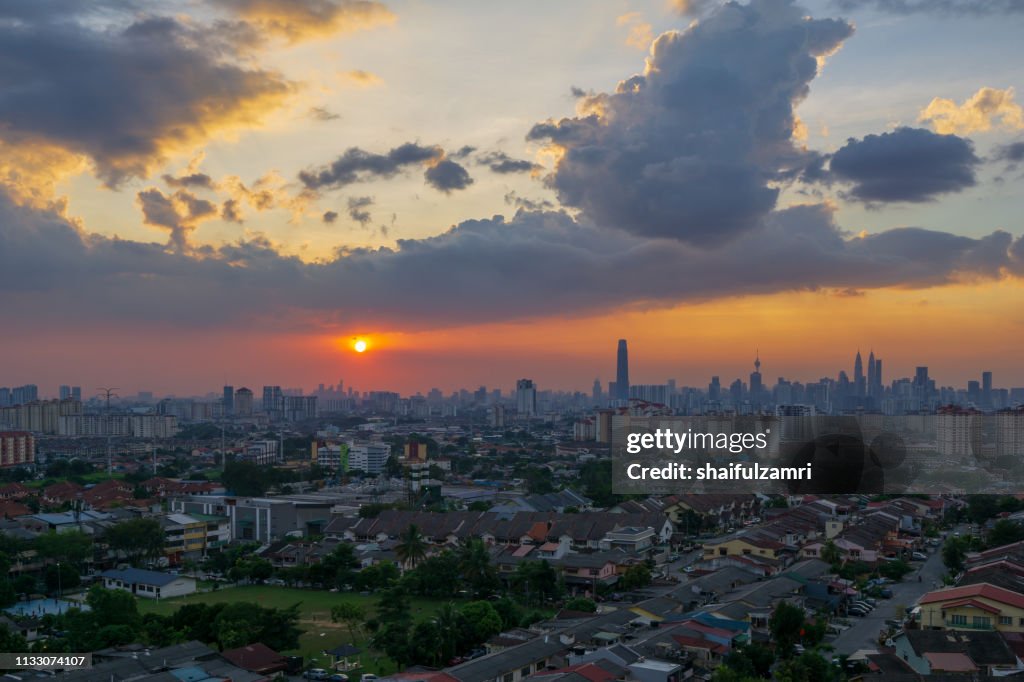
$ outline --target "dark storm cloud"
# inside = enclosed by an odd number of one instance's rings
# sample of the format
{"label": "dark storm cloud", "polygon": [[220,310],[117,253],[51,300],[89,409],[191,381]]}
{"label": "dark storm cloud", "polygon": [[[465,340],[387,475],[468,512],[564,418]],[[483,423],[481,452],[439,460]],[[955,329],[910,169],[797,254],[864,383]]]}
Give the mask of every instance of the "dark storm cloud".
{"label": "dark storm cloud", "polygon": [[223,202],[221,209],[221,218],[225,221],[239,224],[243,222],[243,217],[240,204],[237,199],[228,199]]}
{"label": "dark storm cloud", "polygon": [[332,224],[336,222],[339,216],[338,212],[330,210],[323,213],[322,217],[322,221],[326,224]]}
{"label": "dark storm cloud", "polygon": [[942,15],[969,16],[1003,15],[1024,13],[1024,3],[1019,0],[834,0],[834,4],[844,11],[850,11],[862,8],[868,8],[882,12],[903,15],[926,13]]}
{"label": "dark storm cloud", "polygon": [[438,146],[423,146],[416,143],[405,143],[383,154],[373,153],[354,147],[350,148],[329,165],[300,172],[299,179],[309,190],[334,189],[375,178],[391,178],[409,166],[421,165],[438,162],[444,158],[444,150]]}
{"label": "dark storm cloud", "polygon": [[447,194],[453,191],[465,189],[474,182],[467,170],[457,162],[450,159],[444,159],[426,169],[424,175],[425,181],[431,186],[438,190]]}
{"label": "dark storm cloud", "polygon": [[595,223],[650,237],[668,237],[700,245],[721,244],[755,227],[774,207],[779,190],[774,183],[797,175],[813,157],[794,143],[795,107],[808,93],[808,85],[817,73],[817,58],[831,54],[852,32],[852,27],[843,21],[806,19],[804,10],[786,0],[754,0],[748,5],[729,3],[685,31],[662,34],[653,45],[646,72],[623,81],[614,93],[589,96],[579,103],[580,116],[537,124],[528,135],[529,140],[549,141],[565,151],[548,181],[564,205],[578,208]]}
{"label": "dark storm cloud", "polygon": [[[86,234],[55,213],[15,206],[0,192],[0,306],[27,324],[57,319],[206,326],[229,324],[279,325],[282,318],[310,325],[376,322],[428,327],[573,313],[581,316],[616,308],[668,306],[728,296],[826,288],[864,290],[893,286],[928,287],[959,281],[1024,275],[1024,241],[1000,230],[978,239],[916,228],[895,229],[861,238],[849,238],[834,224],[831,210],[823,205],[797,207],[769,214],[759,227],[716,249],[698,248],[674,239],[648,239],[583,223],[563,213],[521,211],[512,219],[494,218],[464,222],[433,238],[398,240],[395,248],[347,250],[328,262],[309,264],[277,252],[268,242],[258,239],[221,246],[171,250],[164,246]],[[152,220],[167,225],[181,224],[181,206],[157,192],[148,197],[153,203]]]}
{"label": "dark storm cloud", "polygon": [[347,202],[348,206],[348,214],[352,220],[365,226],[373,219],[370,213],[367,209],[374,204],[374,198],[366,195],[361,197],[350,197]]}
{"label": "dark storm cloud", "polygon": [[853,184],[848,195],[865,202],[924,202],[946,193],[958,192],[976,184],[975,169],[980,162],[969,140],[953,135],[940,135],[924,129],[900,128],[892,132],[867,136],[860,140],[851,139],[831,157],[830,171],[835,178]]}
{"label": "dark storm cloud", "polygon": [[85,21],[79,14],[63,14],[60,3],[5,3],[0,12],[11,20],[0,22],[0,58],[4,79],[0,108],[0,138],[12,144],[31,144],[43,140],[92,159],[99,177],[113,187],[129,177],[144,176],[170,152],[199,143],[220,129],[257,123],[263,112],[279,105],[292,90],[292,85],[276,73],[225,61],[218,41],[201,39],[200,29],[171,18],[126,16],[128,23]]}
{"label": "dark storm cloud", "polygon": [[528,173],[543,168],[537,164],[528,160],[516,159],[501,151],[494,151],[480,155],[479,162],[488,166],[491,171],[500,174]]}

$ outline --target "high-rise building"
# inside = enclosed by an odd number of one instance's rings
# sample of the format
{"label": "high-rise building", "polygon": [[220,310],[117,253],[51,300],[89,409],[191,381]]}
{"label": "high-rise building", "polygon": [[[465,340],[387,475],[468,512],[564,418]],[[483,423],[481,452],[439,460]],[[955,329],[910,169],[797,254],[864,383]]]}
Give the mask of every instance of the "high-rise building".
{"label": "high-rise building", "polygon": [[263,386],[262,411],[267,414],[278,418],[282,416],[284,409],[284,394],[280,386]]}
{"label": "high-rise building", "polygon": [[867,396],[875,396],[876,370],[877,372],[875,356],[874,357],[873,348],[869,353],[867,373]]}
{"label": "high-rise building", "polygon": [[617,355],[616,380],[616,394],[612,397],[617,401],[628,402],[630,390],[627,341],[623,339],[618,340]]}
{"label": "high-rise building", "polygon": [[862,358],[859,348],[855,356],[854,369],[854,389],[856,397],[863,397],[866,393],[866,388],[864,370]]}
{"label": "high-rise building", "polygon": [[758,352],[756,355],[754,364],[755,370],[750,374],[749,391],[752,404],[756,405],[760,404],[762,396],[763,388],[762,375],[760,371],[761,363]]}
{"label": "high-rise building", "polygon": [[222,406],[224,415],[231,415],[234,411],[234,387],[226,384],[223,388],[223,393]]}
{"label": "high-rise building", "polygon": [[71,387],[68,385],[61,385],[59,388],[59,400],[66,400],[71,398]]}
{"label": "high-rise building", "polygon": [[71,386],[71,398],[77,401],[81,401],[82,391],[80,386]]}
{"label": "high-rise building", "polygon": [[516,384],[516,405],[519,416],[525,416],[530,417],[535,416],[537,412],[536,393],[536,387],[533,381],[529,379],[519,379]]}
{"label": "high-rise building", "polygon": [[982,387],[981,404],[986,408],[992,408],[992,402],[993,375],[991,371],[985,371],[982,375]]}
{"label": "high-rise building", "polygon": [[602,404],[603,395],[602,386],[599,378],[595,378],[592,390],[592,400],[593,404],[598,406]]}
{"label": "high-rise building", "polygon": [[721,398],[721,385],[719,376],[713,376],[708,387],[708,399],[711,401],[719,401]]}
{"label": "high-rise building", "polygon": [[253,392],[246,387],[242,387],[235,392],[233,404],[234,406],[234,413],[239,416],[251,416],[253,412]]}
{"label": "high-rise building", "polygon": [[0,432],[0,467],[14,467],[22,465],[31,465],[35,463],[35,440],[33,434],[27,431]]}

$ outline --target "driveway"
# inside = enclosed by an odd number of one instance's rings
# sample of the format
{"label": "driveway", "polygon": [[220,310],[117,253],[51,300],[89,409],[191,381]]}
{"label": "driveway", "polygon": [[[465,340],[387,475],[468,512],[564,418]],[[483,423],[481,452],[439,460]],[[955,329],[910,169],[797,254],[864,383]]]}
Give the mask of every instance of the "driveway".
{"label": "driveway", "polygon": [[904,617],[904,608],[913,606],[922,595],[935,588],[934,583],[940,580],[945,571],[941,557],[941,546],[931,554],[926,562],[911,564],[919,567],[905,577],[903,582],[889,585],[895,595],[890,599],[879,599],[877,605],[867,616],[859,618],[854,616],[847,617],[852,626],[844,631],[831,642],[837,654],[851,654],[860,649],[877,647],[879,632],[887,627],[884,620]]}

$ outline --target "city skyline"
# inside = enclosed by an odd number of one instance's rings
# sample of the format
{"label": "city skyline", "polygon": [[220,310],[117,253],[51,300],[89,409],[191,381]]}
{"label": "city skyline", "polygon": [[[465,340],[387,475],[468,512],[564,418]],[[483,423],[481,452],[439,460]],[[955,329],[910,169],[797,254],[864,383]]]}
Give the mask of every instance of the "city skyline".
{"label": "city skyline", "polygon": [[[709,392],[713,383],[724,394],[732,383],[740,382],[744,390],[756,395],[762,391],[770,394],[778,383],[809,384],[847,381],[853,395],[870,396],[889,390],[894,382],[924,378],[933,382],[936,388],[950,388],[960,391],[974,390],[988,394],[995,390],[1024,393],[1024,386],[1000,380],[992,370],[978,370],[960,383],[943,379],[930,364],[915,364],[910,372],[889,374],[884,359],[871,348],[866,372],[860,348],[856,350],[849,364],[815,376],[780,375],[761,371],[763,364],[759,348],[746,369],[754,371],[734,375],[710,370],[706,381],[670,376],[629,383],[629,387],[670,386],[681,391],[685,389]],[[220,394],[222,402],[230,408],[238,390],[247,389],[254,395],[262,389],[264,406],[287,395],[313,395],[338,389],[343,393],[359,396],[374,392],[393,392],[404,396],[425,395],[437,391],[446,396],[464,392],[474,392],[481,388],[501,391],[504,398],[519,402],[518,395],[525,381],[533,395],[529,400],[535,405],[536,392],[587,393],[586,386],[544,385],[543,376],[533,374],[529,379],[519,378],[507,383],[481,383],[446,386],[433,385],[401,390],[388,386],[358,385],[340,376],[337,380],[325,379],[309,385],[298,382],[267,383],[263,380],[228,384],[202,392],[174,392],[145,387],[119,389],[115,397],[131,401],[144,393],[156,398],[163,396],[200,398]],[[98,388],[92,392],[77,385],[62,383],[51,392],[35,383],[5,385],[0,377],[0,406],[24,402],[41,399],[74,397],[86,401],[103,398],[106,390]],[[619,392],[618,382],[598,375],[590,386],[591,394],[599,388],[605,401],[616,402],[638,397],[634,395],[626,397]],[[611,377],[629,376],[630,371],[626,339],[618,339]],[[268,398],[267,391],[276,391]]]}
{"label": "city skyline", "polygon": [[711,375],[746,376],[751,350],[761,349],[767,378],[823,376],[844,365],[851,348],[884,349],[887,375],[909,376],[922,363],[950,384],[963,385],[984,366],[1008,386],[1024,384],[1017,348],[1024,326],[1024,240],[1022,229],[1024,139],[1022,15],[1012,3],[749,0],[744,3],[626,0],[616,3],[425,4],[406,1],[299,0],[32,2],[17,0],[0,9],[0,70],[12,93],[0,103],[0,305],[16,331],[5,336],[6,382],[127,386],[179,393],[207,383],[313,384],[338,375],[358,385],[405,391],[427,386],[511,385],[519,377],[535,377],[551,386],[585,390],[596,374],[611,381],[604,348],[627,336],[635,353],[631,381],[704,381]]}

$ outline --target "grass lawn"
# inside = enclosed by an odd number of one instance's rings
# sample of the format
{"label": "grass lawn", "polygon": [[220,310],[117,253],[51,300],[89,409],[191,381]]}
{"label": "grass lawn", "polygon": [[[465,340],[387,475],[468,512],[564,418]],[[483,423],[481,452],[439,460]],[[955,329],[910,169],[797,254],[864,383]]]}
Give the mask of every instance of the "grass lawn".
{"label": "grass lawn", "polygon": [[[342,624],[333,623],[330,618],[331,607],[343,603],[354,603],[363,607],[368,617],[375,616],[378,597],[357,594],[261,585],[250,585],[227,588],[164,600],[137,599],[140,613],[172,614],[182,605],[191,603],[252,602],[264,607],[285,608],[299,602],[300,619],[299,626],[305,631],[300,637],[298,649],[281,653],[304,656],[306,666],[328,667],[330,658],[321,654],[323,650],[333,648],[341,644],[352,643],[366,650],[366,634],[362,632],[355,642],[351,641],[347,628]],[[382,654],[367,652],[362,655],[363,672],[372,672],[381,675],[396,672],[396,665]],[[410,599],[412,619],[419,620],[432,617],[446,601],[415,598]]]}

